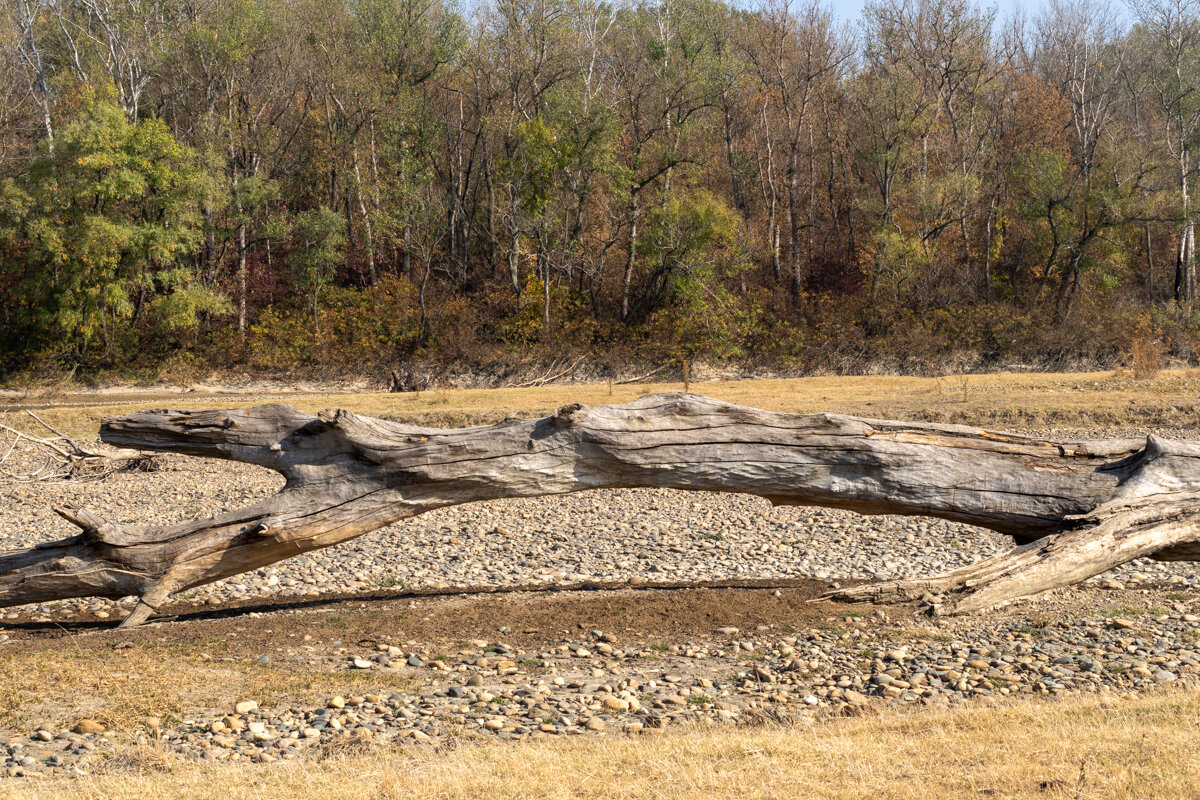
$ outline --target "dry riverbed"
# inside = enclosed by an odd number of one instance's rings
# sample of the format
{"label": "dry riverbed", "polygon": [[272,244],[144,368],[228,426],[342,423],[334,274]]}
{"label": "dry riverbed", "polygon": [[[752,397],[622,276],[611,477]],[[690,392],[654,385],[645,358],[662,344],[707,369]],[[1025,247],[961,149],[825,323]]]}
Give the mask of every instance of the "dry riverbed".
{"label": "dry riverbed", "polygon": [[325,756],[343,746],[408,746],[605,734],[632,735],[692,725],[730,726],[805,721],[890,708],[944,707],[1092,693],[1124,698],[1169,686],[1194,686],[1200,666],[1196,637],[1200,598],[1187,591],[1081,589],[984,618],[927,621],[905,606],[886,609],[809,602],[824,582],[782,580],[778,588],[636,589],[461,595],[353,597],[276,609],[184,612],[178,620],[124,632],[65,616],[72,629],[36,622],[10,623],[0,659],[6,734],[0,739],[7,777],[85,774],[143,767],[130,754],[146,751],[190,761],[263,763]]}
{"label": "dry riverbed", "polygon": [[[1200,572],[1195,565],[1138,561],[1074,589],[986,616],[932,621],[906,606],[879,608],[810,602],[833,583],[942,573],[1008,547],[1008,539],[979,529],[924,518],[862,517],[832,509],[773,508],[760,498],[631,489],[478,504],[438,511],[349,542],[186,593],[164,611],[158,623],[132,631],[111,630],[131,604],[87,599],[0,611],[0,778],[91,776],[179,763],[227,764],[318,761],[346,751],[599,736],[650,736],[666,730],[804,723],[889,709],[953,708],[1082,695],[1123,698],[1194,684],[1200,671]],[[72,533],[49,507],[85,505],[114,521],[163,523],[239,507],[280,488],[278,475],[243,465],[167,455],[153,472],[116,473],[104,481],[0,486],[0,549],[22,547]],[[1037,430],[1038,435],[1103,438],[1145,433],[1130,428]],[[1157,432],[1174,438],[1196,438],[1190,427]]]}

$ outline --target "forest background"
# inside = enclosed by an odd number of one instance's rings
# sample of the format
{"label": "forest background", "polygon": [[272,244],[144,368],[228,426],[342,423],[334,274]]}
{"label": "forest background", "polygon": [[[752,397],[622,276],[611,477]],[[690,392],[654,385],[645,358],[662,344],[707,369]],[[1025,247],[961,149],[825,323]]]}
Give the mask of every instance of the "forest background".
{"label": "forest background", "polygon": [[1052,0],[1033,15],[998,13],[963,0],[879,0],[848,22],[816,2],[777,0],[750,6],[710,0],[485,0],[469,7],[438,0],[4,0],[0,8],[0,381],[186,379],[221,370],[310,377],[363,376],[397,368],[496,376],[583,362],[600,373],[692,362],[797,374],[1107,366],[1166,355],[1194,364],[1200,351],[1195,244],[1197,153],[1200,146],[1200,1],[1144,0],[1117,7],[1095,0]]}

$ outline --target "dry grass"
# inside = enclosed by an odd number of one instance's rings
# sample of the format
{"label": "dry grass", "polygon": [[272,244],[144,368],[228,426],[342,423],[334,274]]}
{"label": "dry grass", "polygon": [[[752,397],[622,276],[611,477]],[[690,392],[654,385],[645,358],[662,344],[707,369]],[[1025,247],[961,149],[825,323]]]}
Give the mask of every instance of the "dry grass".
{"label": "dry grass", "polygon": [[461,800],[489,797],[518,798],[740,798],[918,798],[924,800],[943,798],[1193,798],[1200,783],[1200,699],[1194,692],[1174,691],[1114,703],[1094,697],[945,711],[928,710],[868,718],[830,720],[807,727],[689,729],[650,736],[544,740],[520,744],[466,744],[450,750],[407,748],[269,766],[164,764],[155,759],[148,769],[76,779],[47,779],[6,785],[13,800],[62,797],[119,800],[219,797],[226,800],[274,797],[335,798],[411,798]]}
{"label": "dry grass", "polygon": [[1163,345],[1158,340],[1143,337],[1134,340],[1131,349],[1131,364],[1133,377],[1139,380],[1144,380],[1156,377],[1161,370],[1163,354]]}
{"label": "dry grass", "polygon": [[[886,377],[828,377],[690,383],[693,391],[737,403],[768,409],[804,413],[827,411],[872,416],[1009,426],[1185,425],[1200,423],[1200,370],[1169,370],[1138,380],[1126,373],[1018,374],[963,375],[938,378]],[[599,404],[628,402],[648,393],[683,390],[683,383],[622,385],[587,384],[516,389],[476,390],[438,390],[406,394],[375,393],[270,395],[235,393],[201,396],[154,393],[71,395],[52,401],[48,398],[7,401],[14,407],[54,405],[39,414],[76,436],[93,436],[102,418],[142,408],[197,408],[234,407],[281,399],[309,412],[332,406],[423,424],[452,426],[496,422],[510,415],[542,415],[567,402]]]}
{"label": "dry grass", "polygon": [[[0,728],[24,731],[48,720],[67,727],[79,717],[94,717],[119,733],[133,732],[148,717],[171,723],[200,708],[230,708],[238,698],[254,697],[266,708],[298,703],[322,703],[332,695],[372,691],[412,691],[414,678],[404,675],[339,669],[320,663],[314,665],[290,662],[287,652],[265,647],[241,647],[219,636],[183,644],[160,645],[144,640],[123,648],[119,632],[102,634],[113,646],[95,647],[59,647],[6,648],[0,663]],[[269,653],[268,664],[258,663],[263,652]]]}

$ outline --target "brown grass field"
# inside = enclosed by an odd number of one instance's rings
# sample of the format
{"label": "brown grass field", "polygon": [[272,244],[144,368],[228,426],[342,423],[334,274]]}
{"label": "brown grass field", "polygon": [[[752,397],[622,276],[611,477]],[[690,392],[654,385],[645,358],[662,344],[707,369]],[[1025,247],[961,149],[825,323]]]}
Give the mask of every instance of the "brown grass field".
{"label": "brown grass field", "polygon": [[[926,378],[882,376],[769,379],[691,383],[691,391],[736,403],[772,410],[802,413],[826,411],[866,416],[1015,427],[1093,427],[1118,425],[1184,427],[1200,424],[1200,369],[1163,371],[1149,379],[1136,379],[1127,371],[1087,373],[1007,373]],[[544,415],[564,403],[607,404],[628,402],[646,394],[684,390],[680,383],[616,385],[577,384],[518,389],[437,389],[416,393],[295,393],[200,390],[189,394],[151,390],[92,392],[68,390],[0,394],[0,409],[36,408],[45,419],[75,435],[93,436],[102,418],[145,408],[197,408],[236,407],[265,402],[287,402],[310,413],[326,407],[340,407],[364,414],[400,419],[417,424],[456,426],[497,422],[511,415]]]}

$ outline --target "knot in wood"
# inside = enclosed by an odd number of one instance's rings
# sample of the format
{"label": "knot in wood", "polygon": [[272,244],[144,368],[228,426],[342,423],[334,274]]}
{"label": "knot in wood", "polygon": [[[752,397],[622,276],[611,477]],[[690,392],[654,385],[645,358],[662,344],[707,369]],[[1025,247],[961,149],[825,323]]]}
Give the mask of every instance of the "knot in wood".
{"label": "knot in wood", "polygon": [[585,407],[580,403],[572,403],[561,407],[554,413],[554,419],[559,423],[568,425],[575,422],[575,414]]}
{"label": "knot in wood", "polygon": [[328,427],[339,427],[350,414],[347,410],[339,408],[328,408],[318,411],[318,419]]}

